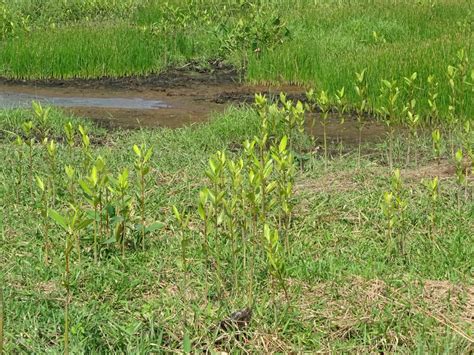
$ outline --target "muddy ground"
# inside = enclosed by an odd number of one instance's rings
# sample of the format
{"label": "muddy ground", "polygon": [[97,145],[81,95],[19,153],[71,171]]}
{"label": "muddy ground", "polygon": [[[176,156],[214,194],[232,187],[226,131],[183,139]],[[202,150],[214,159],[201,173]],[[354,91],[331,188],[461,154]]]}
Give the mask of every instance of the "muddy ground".
{"label": "muddy ground", "polygon": [[[291,99],[304,99],[305,88],[298,86],[249,85],[241,83],[239,74],[231,68],[224,67],[210,70],[191,70],[187,68],[169,71],[161,74],[142,77],[86,79],[21,81],[0,78],[0,93],[15,93],[60,98],[110,98],[156,100],[162,101],[169,107],[138,109],[83,107],[64,108],[64,110],[78,116],[92,119],[109,128],[166,127],[174,128],[206,121],[216,112],[222,112],[230,105],[251,104],[257,91],[274,97],[284,90]],[[332,117],[327,128],[328,137],[332,140],[341,138],[346,142],[357,142],[358,133],[354,118],[349,115],[344,125],[340,125],[338,118]],[[384,133],[384,127],[372,121],[364,129],[364,139],[380,138]],[[320,137],[322,133],[322,127],[317,123],[311,131],[315,136]],[[308,121],[313,121],[311,116]]]}

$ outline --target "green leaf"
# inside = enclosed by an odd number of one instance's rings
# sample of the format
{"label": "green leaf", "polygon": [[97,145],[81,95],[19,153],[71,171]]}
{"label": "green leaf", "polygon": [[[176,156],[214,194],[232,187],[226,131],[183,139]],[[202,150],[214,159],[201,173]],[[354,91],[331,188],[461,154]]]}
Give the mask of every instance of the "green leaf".
{"label": "green leaf", "polygon": [[66,231],[68,230],[68,226],[66,218],[60,214],[56,211],[52,209],[48,209],[48,215],[59,225]]}
{"label": "green leaf", "polygon": [[75,229],[77,230],[81,230],[85,228],[93,222],[93,219],[87,218],[82,220],[77,224]]}
{"label": "green leaf", "polygon": [[154,223],[145,228],[145,232],[148,233],[154,232],[154,231],[162,229],[164,226],[164,224],[160,222],[154,222]]}
{"label": "green leaf", "polygon": [[90,196],[93,196],[93,194],[92,190],[89,185],[88,182],[80,178],[79,183],[80,186],[86,194]]}
{"label": "green leaf", "polygon": [[183,352],[188,353],[190,353],[192,349],[192,346],[190,338],[188,332],[185,332],[184,338],[183,341]]}
{"label": "green leaf", "polygon": [[287,146],[288,141],[288,137],[285,135],[284,135],[281,140],[279,146],[279,152],[281,153],[285,151]]}
{"label": "green leaf", "polygon": [[45,186],[43,180],[38,176],[36,176],[36,180],[37,184],[40,189],[40,190],[44,192],[45,190]]}
{"label": "green leaf", "polygon": [[144,162],[150,161],[149,160],[151,157],[153,153],[153,147],[152,147],[148,149],[144,158]]}
{"label": "green leaf", "polygon": [[177,221],[180,222],[181,222],[182,218],[181,220],[181,215],[178,210],[176,206],[174,205],[172,206],[173,212]]}
{"label": "green leaf", "polygon": [[206,218],[206,213],[204,208],[202,204],[199,204],[198,208],[198,212],[202,220],[205,220]]}
{"label": "green leaf", "polygon": [[134,146],[133,144],[133,149],[135,153],[138,157],[141,157],[142,155],[140,148],[135,144]]}

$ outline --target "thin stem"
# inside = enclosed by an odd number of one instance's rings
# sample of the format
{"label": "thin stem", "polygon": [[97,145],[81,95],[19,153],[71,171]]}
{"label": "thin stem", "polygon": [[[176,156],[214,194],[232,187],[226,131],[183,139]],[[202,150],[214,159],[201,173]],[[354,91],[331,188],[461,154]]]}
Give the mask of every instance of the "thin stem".
{"label": "thin stem", "polygon": [[[327,140],[326,123],[326,121],[323,125],[323,130],[324,148],[325,165],[325,169],[327,169],[328,161],[328,155]],[[326,119],[327,118],[323,119],[326,120]]]}
{"label": "thin stem", "polygon": [[204,221],[204,243],[205,263],[205,272],[206,276],[205,289],[205,295],[206,303],[208,298],[209,288],[208,270],[209,264],[209,255],[208,226],[208,220],[207,215]]}
{"label": "thin stem", "polygon": [[4,303],[3,292],[3,288],[4,287],[0,286],[0,354],[3,354],[4,352]]}
{"label": "thin stem", "polygon": [[362,132],[363,128],[361,123],[359,123],[358,134],[358,167],[360,170],[361,164],[361,154],[362,136]]}
{"label": "thin stem", "polygon": [[97,237],[98,233],[97,222],[97,204],[94,204],[94,262],[97,263],[98,261],[98,253],[97,242],[98,244]]}
{"label": "thin stem", "polygon": [[[125,258],[125,230],[126,222],[125,215],[124,213],[122,224],[121,234],[122,242],[122,258]],[[119,209],[118,210],[118,214],[120,217],[121,208],[124,208],[124,193],[122,190],[120,201],[121,199],[121,205]]]}
{"label": "thin stem", "polygon": [[30,192],[30,197],[33,198],[33,175],[32,177],[33,172],[33,168],[32,149],[32,144],[30,140],[29,147],[29,174]]}
{"label": "thin stem", "polygon": [[141,213],[142,233],[142,248],[144,252],[145,250],[145,187],[144,174],[145,173],[141,172],[141,182],[140,180],[141,188]]}
{"label": "thin stem", "polygon": [[64,312],[64,353],[67,355],[69,354],[69,314],[70,292],[70,283],[69,285],[70,279],[70,250],[69,246],[70,240],[70,236],[66,236],[65,264],[65,276],[66,298]]}
{"label": "thin stem", "polygon": [[390,172],[391,171],[393,170],[393,129],[390,129],[389,136],[389,156],[388,156]]}
{"label": "thin stem", "polygon": [[44,223],[44,229],[43,231],[44,235],[44,239],[45,259],[45,264],[48,264],[49,260],[49,227],[47,211],[48,211],[48,206],[47,195],[46,190],[43,194],[44,218],[45,218]]}

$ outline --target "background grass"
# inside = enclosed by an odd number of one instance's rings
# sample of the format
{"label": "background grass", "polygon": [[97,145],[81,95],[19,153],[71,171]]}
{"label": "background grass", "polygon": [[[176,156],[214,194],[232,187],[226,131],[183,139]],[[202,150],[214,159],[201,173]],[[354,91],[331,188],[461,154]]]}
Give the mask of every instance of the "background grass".
{"label": "background grass", "polygon": [[[50,2],[40,3],[27,0],[2,5],[5,9],[32,23],[26,31],[20,26],[0,43],[0,75],[12,78],[59,78],[145,75],[193,61],[205,63],[209,60],[224,59],[237,66],[245,66],[247,81],[253,83],[291,83],[303,85],[315,85],[333,92],[345,85],[350,99],[354,99],[353,85],[355,72],[368,67],[369,96],[377,102],[381,79],[396,79],[402,85],[403,77],[418,71],[419,79],[417,95],[420,109],[426,109],[426,77],[434,74],[440,83],[440,109],[446,113],[448,104],[447,65],[456,64],[456,54],[462,47],[472,59],[474,52],[474,12],[472,3],[467,0],[420,1],[362,0],[352,2],[326,1],[257,1],[239,6],[236,2],[174,1],[169,5],[153,1],[116,1],[115,5],[99,1],[81,3],[72,1],[60,6]],[[274,43],[266,41],[265,36],[271,36],[276,18],[286,26],[290,33]],[[472,91],[466,92],[466,114],[473,116]]]}

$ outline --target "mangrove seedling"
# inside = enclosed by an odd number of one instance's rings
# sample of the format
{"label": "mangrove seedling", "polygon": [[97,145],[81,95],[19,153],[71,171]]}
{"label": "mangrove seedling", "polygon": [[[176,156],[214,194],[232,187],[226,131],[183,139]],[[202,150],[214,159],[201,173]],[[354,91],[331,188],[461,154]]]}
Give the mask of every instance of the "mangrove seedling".
{"label": "mangrove seedling", "polygon": [[328,159],[328,154],[327,133],[327,129],[329,114],[330,106],[329,97],[327,91],[321,90],[317,98],[318,107],[321,111],[321,123],[323,127],[323,142],[324,154],[325,166],[327,169]]}
{"label": "mangrove seedling", "polygon": [[99,177],[97,167],[93,165],[90,175],[84,178],[79,180],[79,184],[83,191],[86,200],[93,209],[94,213],[93,223],[94,225],[94,240],[93,244],[94,262],[97,263],[98,261],[98,242],[99,226],[98,221],[99,217],[100,197]]}
{"label": "mangrove seedling", "polygon": [[[227,229],[231,240],[232,248],[232,260],[234,284],[234,290],[237,291],[238,285],[238,275],[237,264],[238,260],[237,249],[237,238],[239,230],[243,238],[245,236],[244,225],[244,214],[242,200],[242,196],[244,192],[242,171],[244,167],[244,162],[242,158],[240,158],[234,161],[228,160],[227,169],[229,175],[230,187],[229,196],[224,201],[224,207],[226,214],[226,229]],[[245,256],[246,246],[245,240],[243,240],[244,254],[244,263],[245,261]]]}
{"label": "mangrove seedling", "polygon": [[203,222],[203,252],[205,259],[205,272],[206,276],[205,281],[205,295],[206,301],[208,296],[208,288],[209,282],[208,278],[209,276],[208,269],[210,260],[209,255],[209,236],[211,232],[212,224],[210,221],[208,210],[209,191],[206,187],[199,192],[198,213],[200,217]]}
{"label": "mangrove seedling", "polygon": [[[206,171],[206,174],[210,181],[210,186],[208,189],[209,203],[207,212],[213,223],[214,241],[221,241],[220,237],[223,233],[223,223],[225,219],[225,197],[227,190],[227,180],[225,172],[227,162],[227,158],[224,151],[219,151],[209,159],[209,167]],[[217,269],[218,284],[221,285],[223,280],[221,272],[221,263],[218,259],[219,253],[215,254],[215,261]]]}
{"label": "mangrove seedling", "polygon": [[35,118],[38,124],[37,123],[37,128],[39,132],[41,140],[47,137],[49,128],[48,129],[49,113],[51,108],[50,107],[44,108],[43,107],[40,102],[36,101],[32,101],[32,106],[35,116]]}
{"label": "mangrove seedling", "polygon": [[47,141],[49,140],[46,137],[43,141],[44,146],[46,147],[47,155],[50,167],[50,175],[51,179],[49,179],[50,190],[51,190],[52,204],[54,207],[54,204],[56,200],[56,190],[55,186],[56,176],[56,163],[57,147],[54,140]]}
{"label": "mangrove seedling", "polygon": [[25,141],[28,147],[28,157],[29,167],[28,165],[29,173],[29,178],[30,196],[32,199],[33,195],[33,145],[35,141],[33,136],[32,135],[32,131],[34,126],[32,121],[27,121],[22,124],[22,128],[25,136]]}
{"label": "mangrove seedling", "polygon": [[65,265],[64,284],[66,292],[66,298],[64,308],[64,353],[69,354],[69,306],[71,302],[70,277],[70,258],[75,238],[77,238],[78,232],[88,226],[92,221],[84,217],[84,216],[79,209],[72,205],[70,205],[70,210],[67,214],[63,215],[52,209],[48,209],[48,215],[66,232],[64,253],[65,261]]}
{"label": "mangrove seedling", "polygon": [[403,184],[401,177],[400,170],[396,168],[391,178],[391,187],[390,191],[384,193],[382,204],[382,209],[386,222],[386,229],[391,251],[393,251],[395,246],[399,253],[404,254],[404,241],[399,229],[398,231],[396,241],[393,233],[395,228],[400,229],[403,226],[404,212],[407,206],[407,203],[404,197]]}
{"label": "mangrove seedling", "polygon": [[439,92],[438,90],[439,84],[436,80],[434,75],[429,75],[427,79],[428,87],[428,98],[427,100],[429,108],[429,114],[430,122],[431,124],[436,123],[434,122],[439,123],[439,113],[437,101],[438,100]]}
{"label": "mangrove seedling", "polygon": [[118,206],[115,218],[115,238],[120,244],[122,252],[122,256],[124,259],[125,255],[126,235],[127,225],[129,218],[130,210],[131,196],[128,196],[129,184],[129,174],[128,169],[124,168],[117,178],[117,180],[111,177],[112,187],[114,193],[118,199]]}
{"label": "mangrove seedling", "polygon": [[78,128],[81,135],[82,146],[83,164],[83,169],[84,171],[88,171],[92,160],[92,158],[90,150],[90,139],[85,128],[82,126],[80,124]]}
{"label": "mangrove seedling", "polygon": [[[413,112],[412,108],[407,108],[406,115],[406,121],[410,131],[410,138],[407,143],[407,150],[406,165],[408,166],[410,162],[410,158],[412,142],[416,142],[418,135],[418,128],[420,121],[420,115]],[[418,162],[418,151],[415,145],[414,149],[415,157],[415,166]]]}
{"label": "mangrove seedling", "polygon": [[416,83],[417,81],[417,76],[418,78],[417,72],[415,72],[409,77],[404,77],[405,88],[405,92],[407,101],[406,109],[409,111],[414,111],[416,105],[415,92],[417,89]]}
{"label": "mangrove seedling", "polygon": [[283,291],[285,295],[286,301],[289,302],[289,296],[287,287],[285,279],[285,265],[283,255],[281,251],[281,244],[279,239],[279,235],[277,230],[271,230],[269,226],[265,223],[264,228],[265,248],[266,252],[269,274],[276,280]]}
{"label": "mangrove seedling", "polygon": [[367,67],[360,72],[360,73],[356,72],[356,82],[354,87],[358,98],[358,102],[356,107],[357,119],[357,126],[359,135],[358,138],[358,166],[360,169],[361,159],[362,132],[365,124],[364,118],[364,114],[367,112],[369,103],[368,94],[367,71]]}
{"label": "mangrove seedling", "polygon": [[458,193],[457,195],[458,207],[460,210],[461,204],[461,191],[464,187],[465,191],[465,197],[467,197],[467,181],[465,173],[464,168],[463,162],[464,156],[463,150],[461,148],[456,151],[455,156],[456,181],[459,187]]}
{"label": "mangrove seedling", "polygon": [[50,246],[49,237],[49,216],[48,218],[49,201],[48,190],[42,179],[38,176],[36,176],[37,185],[40,191],[40,214],[43,220],[43,234],[44,256],[44,261],[47,265],[49,261],[49,250]]}
{"label": "mangrove seedling", "polygon": [[434,155],[437,161],[437,164],[440,165],[441,159],[442,148],[441,145],[442,141],[441,140],[441,133],[439,129],[435,129],[432,133],[432,147]]}
{"label": "mangrove seedling", "polygon": [[314,130],[316,123],[316,119],[314,113],[317,107],[317,95],[314,89],[311,89],[306,92],[306,96],[307,102],[305,105],[306,110],[312,113],[313,113],[310,128],[310,134],[313,145],[315,145],[315,130]]}
{"label": "mangrove seedling", "polygon": [[70,165],[68,165],[64,167],[68,183],[67,187],[70,199],[70,202],[74,204],[76,202],[75,195],[75,169]]}
{"label": "mangrove seedling", "polygon": [[141,148],[134,144],[133,149],[136,156],[134,166],[137,173],[139,189],[139,196],[141,215],[141,227],[142,246],[143,252],[145,249],[145,235],[146,231],[145,224],[145,216],[146,200],[145,196],[146,192],[146,187],[147,183],[146,178],[150,171],[150,160],[153,154],[153,147],[148,148],[142,144]]}
{"label": "mangrove seedling", "polygon": [[25,144],[23,139],[19,136],[17,136],[15,142],[17,149],[15,149],[15,151],[16,165],[15,163],[17,173],[16,194],[17,204],[21,203],[20,202],[20,198],[23,182],[23,157],[24,155],[23,148]]}
{"label": "mangrove seedling", "polygon": [[68,148],[69,156],[71,159],[72,155],[72,150],[74,146],[75,142],[75,133],[74,128],[72,122],[68,121],[64,126],[64,131]]}
{"label": "mangrove seedling", "polygon": [[439,179],[436,175],[434,178],[425,182],[424,184],[430,197],[429,209],[430,209],[428,218],[430,223],[429,226],[429,236],[433,238],[433,234],[437,221],[437,209],[439,193]]}
{"label": "mangrove seedling", "polygon": [[468,79],[470,65],[469,58],[465,49],[462,48],[457,51],[456,55],[457,59],[456,67],[457,71],[457,77],[459,82],[457,86],[459,94],[458,97],[458,108],[459,106],[458,114],[463,120],[464,116],[465,104],[465,99],[466,95],[465,94],[466,88],[469,84]]}
{"label": "mangrove seedling", "polygon": [[[347,109],[347,104],[345,96],[345,87],[340,88],[342,89],[336,91],[335,97],[336,101],[336,105],[339,121],[341,133],[343,130],[343,126],[345,122],[345,117]],[[342,156],[343,144],[343,140],[341,135],[339,143],[340,152],[340,156]]]}
{"label": "mangrove seedling", "polygon": [[394,140],[395,126],[398,122],[398,109],[397,102],[399,97],[400,91],[397,85],[396,86],[397,82],[395,81],[382,80],[381,95],[384,102],[384,106],[381,106],[380,111],[384,117],[384,122],[388,128],[389,140],[389,145],[388,156],[389,166],[390,170],[393,170],[393,150]]}
{"label": "mangrove seedling", "polygon": [[458,70],[455,66],[448,66],[447,73],[448,84],[450,89],[449,95],[448,96],[449,100],[447,120],[448,125],[449,139],[451,150],[451,156],[455,156],[454,147],[454,131],[459,120],[458,113],[458,90],[456,82],[457,82]]}
{"label": "mangrove seedling", "polygon": [[184,302],[184,293],[187,287],[187,277],[188,271],[187,256],[187,252],[190,241],[187,235],[186,231],[188,230],[189,220],[189,216],[186,215],[184,211],[180,212],[174,204],[172,207],[175,218],[178,224],[179,232],[181,240],[180,244],[181,248],[181,267],[184,275],[183,279],[183,283],[181,287],[182,294]]}
{"label": "mangrove seedling", "polygon": [[284,236],[283,236],[286,253],[289,253],[289,238],[288,238],[291,221],[292,205],[293,186],[296,172],[292,153],[287,150],[287,137],[284,136],[277,147],[272,146],[272,157],[275,167],[276,176],[277,194],[278,203],[276,204],[280,209],[278,220],[279,231],[283,231]]}

